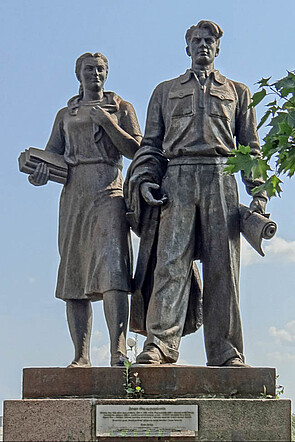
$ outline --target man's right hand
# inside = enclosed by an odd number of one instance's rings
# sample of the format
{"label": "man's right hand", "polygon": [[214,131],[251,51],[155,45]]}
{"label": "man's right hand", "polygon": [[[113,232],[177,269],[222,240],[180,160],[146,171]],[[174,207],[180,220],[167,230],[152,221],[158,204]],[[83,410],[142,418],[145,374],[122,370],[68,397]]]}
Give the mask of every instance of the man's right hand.
{"label": "man's right hand", "polygon": [[265,214],[267,200],[265,197],[257,196],[254,195],[253,199],[250,205],[250,211],[258,213],[262,215]]}
{"label": "man's right hand", "polygon": [[36,186],[39,186],[44,185],[48,182],[49,178],[49,171],[46,162],[42,162],[37,165],[37,166],[33,174],[29,175],[28,179],[30,183]]}
{"label": "man's right hand", "polygon": [[155,199],[152,193],[153,190],[159,190],[160,188],[161,187],[157,184],[149,182],[145,182],[141,184],[140,189],[142,196],[146,202],[148,204],[155,207],[160,206],[166,203],[167,201],[167,197],[168,196],[164,195],[159,199]]}

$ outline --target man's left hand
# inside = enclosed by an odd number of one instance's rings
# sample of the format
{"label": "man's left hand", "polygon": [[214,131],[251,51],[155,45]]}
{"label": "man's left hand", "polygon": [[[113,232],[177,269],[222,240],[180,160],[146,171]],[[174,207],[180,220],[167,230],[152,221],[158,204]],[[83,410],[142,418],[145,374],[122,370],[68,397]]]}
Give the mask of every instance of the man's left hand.
{"label": "man's left hand", "polygon": [[256,212],[263,215],[265,212],[267,201],[267,199],[263,197],[259,196],[254,196],[252,201],[250,205],[250,208],[251,212]]}

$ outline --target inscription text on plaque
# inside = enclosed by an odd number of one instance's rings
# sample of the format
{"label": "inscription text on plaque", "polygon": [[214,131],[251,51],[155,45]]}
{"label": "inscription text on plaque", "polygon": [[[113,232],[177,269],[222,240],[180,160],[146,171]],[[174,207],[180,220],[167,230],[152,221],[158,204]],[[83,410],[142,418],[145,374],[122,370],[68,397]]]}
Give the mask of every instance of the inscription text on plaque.
{"label": "inscription text on plaque", "polygon": [[198,430],[198,405],[96,405],[96,437],[138,437],[143,436],[147,437],[151,436],[178,436],[185,437],[194,436]]}

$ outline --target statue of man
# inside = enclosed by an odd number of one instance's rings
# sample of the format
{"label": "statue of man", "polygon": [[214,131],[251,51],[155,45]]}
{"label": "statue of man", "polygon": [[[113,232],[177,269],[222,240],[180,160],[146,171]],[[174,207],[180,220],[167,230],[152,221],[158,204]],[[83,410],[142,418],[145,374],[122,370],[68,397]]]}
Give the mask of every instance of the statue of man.
{"label": "statue of man", "polygon": [[[178,349],[189,311],[193,307],[190,298],[194,260],[198,259],[202,262],[203,276],[203,318],[207,365],[218,366],[244,367],[245,363],[239,307],[239,276],[240,254],[239,203],[237,184],[234,176],[223,173],[227,159],[237,143],[250,146],[252,154],[259,154],[260,150],[257,132],[255,110],[247,108],[252,100],[247,86],[225,78],[214,67],[214,60],[219,54],[220,39],[224,33],[216,23],[202,20],[186,32],[187,53],[192,59],[191,68],[177,78],[159,84],[152,95],[149,105],[145,133],[141,146],[134,159],[128,176],[127,201],[130,219],[135,219],[142,237],[142,244],[147,234],[148,224],[144,224],[143,212],[145,204],[150,207],[157,207],[160,212],[154,245],[154,272],[149,274],[151,288],[149,297],[144,299],[146,339],[143,351],[137,356],[137,364],[159,364],[176,362],[179,354]],[[264,192],[254,195],[249,209],[264,214],[267,200]],[[243,176],[247,191],[251,196],[251,190],[263,181],[254,181]],[[142,276],[142,265],[140,260],[144,253],[140,253],[137,273]],[[137,306],[132,314],[136,316]]]}

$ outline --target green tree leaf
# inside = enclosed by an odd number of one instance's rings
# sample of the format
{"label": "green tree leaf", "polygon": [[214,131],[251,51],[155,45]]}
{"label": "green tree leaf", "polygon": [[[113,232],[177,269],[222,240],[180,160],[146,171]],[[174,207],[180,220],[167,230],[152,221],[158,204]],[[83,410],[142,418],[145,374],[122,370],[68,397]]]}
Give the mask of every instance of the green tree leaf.
{"label": "green tree leaf", "polygon": [[261,119],[257,127],[258,130],[265,122],[266,122],[269,117],[271,113],[271,110],[268,110]]}
{"label": "green tree leaf", "polygon": [[282,182],[282,180],[275,175],[273,175],[270,179],[272,185],[275,192],[279,195],[281,194],[282,190],[280,186],[280,185]]}
{"label": "green tree leaf", "polygon": [[277,100],[273,100],[275,101],[270,102],[267,104],[265,105],[269,107],[272,106],[276,106],[277,104]]}
{"label": "green tree leaf", "polygon": [[225,170],[228,173],[234,173],[240,171],[240,170],[245,172],[246,176],[249,177],[253,166],[253,162],[256,161],[251,157],[250,153],[250,149],[249,147],[249,152],[243,153],[239,150],[235,150],[235,156],[229,157],[227,163]]}
{"label": "green tree leaf", "polygon": [[295,109],[290,109],[289,111],[288,109],[288,114],[287,123],[288,123],[290,127],[295,128]]}
{"label": "green tree leaf", "polygon": [[279,173],[287,173],[289,177],[293,176],[295,172],[295,146],[291,146],[291,148],[287,151],[282,152],[279,159],[280,160],[278,166]]}
{"label": "green tree leaf", "polygon": [[[266,182],[253,190],[253,194],[263,190],[267,192],[268,197],[278,196],[282,193],[280,174],[286,174],[290,177],[295,175],[295,72],[288,72],[288,75],[271,84],[269,82],[271,77],[267,78],[262,78],[258,83],[260,90],[253,95],[249,108],[257,106],[263,100],[266,95],[273,94],[277,95],[276,99],[266,104],[266,110],[259,123],[258,129],[264,125],[267,121],[270,128],[267,134],[264,138],[261,150],[262,157],[255,157],[251,156],[249,146],[241,146],[232,152],[232,156],[228,159],[227,164],[226,171],[230,173],[235,173],[241,170],[245,175],[254,179],[263,178]],[[274,160],[276,173],[270,174],[271,169],[270,162]]]}
{"label": "green tree leaf", "polygon": [[261,102],[267,93],[265,89],[264,88],[260,91],[255,93],[252,98],[252,102],[250,103],[249,108],[254,107]]}
{"label": "green tree leaf", "polygon": [[259,84],[261,86],[269,86],[269,83],[268,83],[271,78],[272,77],[267,77],[269,78],[263,78],[259,81],[256,83]]}
{"label": "green tree leaf", "polygon": [[248,155],[249,153],[249,156],[251,151],[250,146],[245,146],[240,144],[237,150],[235,151],[238,153],[242,153],[244,155]]}
{"label": "green tree leaf", "polygon": [[274,196],[280,196],[282,190],[280,186],[280,184],[283,182],[274,174],[267,179],[264,184],[261,185],[256,187],[252,190],[252,194],[254,195],[259,192],[264,191],[266,191],[267,195],[269,199]]}
{"label": "green tree leaf", "polygon": [[290,136],[292,132],[292,126],[291,128],[287,122],[288,118],[288,115],[286,115],[286,119],[280,123],[279,124],[279,134],[286,135]]}
{"label": "green tree leaf", "polygon": [[278,112],[276,116],[272,118],[272,119],[269,124],[272,128],[267,135],[278,134],[280,130],[279,125],[279,124],[287,119],[288,119],[288,112]]}
{"label": "green tree leaf", "polygon": [[280,92],[281,97],[286,97],[290,94],[294,93],[295,89],[294,87],[291,88],[285,87],[281,89]]}
{"label": "green tree leaf", "polygon": [[252,168],[252,175],[254,180],[262,178],[263,180],[267,180],[268,176],[267,171],[271,169],[266,159],[258,159],[257,161],[257,165],[253,167]]}
{"label": "green tree leaf", "polygon": [[295,89],[295,77],[294,73],[290,72],[288,72],[288,75],[279,80],[275,83],[275,87],[277,91],[280,91],[285,88],[288,89]]}
{"label": "green tree leaf", "polygon": [[279,151],[278,142],[271,137],[270,136],[266,136],[264,140],[265,142],[263,146],[262,147],[262,153],[263,157],[270,161],[271,157]]}

